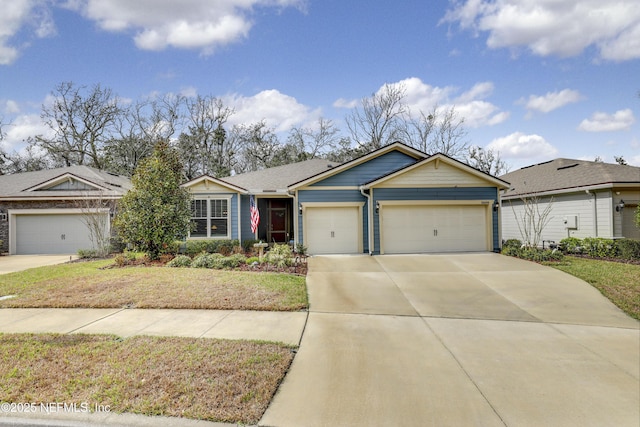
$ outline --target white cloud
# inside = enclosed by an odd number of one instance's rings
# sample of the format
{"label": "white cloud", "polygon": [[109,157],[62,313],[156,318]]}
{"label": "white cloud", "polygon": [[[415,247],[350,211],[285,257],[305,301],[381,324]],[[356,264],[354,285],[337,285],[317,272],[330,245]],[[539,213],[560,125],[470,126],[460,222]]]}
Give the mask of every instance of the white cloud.
{"label": "white cloud", "polygon": [[635,123],[635,118],[631,109],[627,109],[623,110],[619,110],[613,114],[609,114],[601,112],[594,113],[590,119],[584,119],[578,127],[578,130],[590,132],[599,132],[612,131],[629,130],[633,123]]}
{"label": "white cloud", "polygon": [[235,109],[236,113],[230,117],[229,122],[231,125],[240,124],[249,124],[259,122],[264,120],[269,127],[273,127],[276,133],[288,132],[292,127],[296,126],[305,125],[318,119],[321,115],[320,109],[313,110],[306,106],[300,103],[293,97],[283,94],[276,90],[265,90],[251,97],[247,97],[236,94],[228,95],[222,98],[225,104]]}
{"label": "white cloud", "polygon": [[[459,89],[451,86],[443,87],[432,86],[425,83],[419,78],[413,77],[390,84],[404,87],[405,93],[404,102],[412,112],[422,111],[426,113],[437,107],[441,110],[447,110],[453,107],[460,117],[464,118],[466,126],[473,128],[484,126],[490,126],[504,122],[509,117],[509,113],[500,111],[498,106],[483,100],[492,94],[495,86],[490,82],[481,82],[476,84],[470,89],[456,96]],[[342,98],[333,103],[334,107],[353,108],[359,104],[359,100],[346,100]],[[378,90],[378,94],[383,90],[384,86]]]}
{"label": "white cloud", "polygon": [[527,159],[531,161],[539,159],[544,160],[557,156],[558,150],[550,144],[541,136],[534,134],[528,135],[521,132],[516,132],[504,137],[495,139],[487,145],[486,149],[490,149],[500,152],[502,158],[509,159]]}
{"label": "white cloud", "polygon": [[3,128],[4,136],[3,142],[7,149],[16,149],[24,144],[27,138],[39,135],[51,136],[51,129],[44,124],[38,114],[27,114],[25,115],[18,116],[5,128]]}
{"label": "white cloud", "polygon": [[0,3],[0,32],[0,65],[8,65],[14,62],[19,56],[19,49],[24,47],[25,43],[18,43],[19,48],[15,46],[16,42],[12,40],[16,35],[24,26],[28,26],[32,27],[36,37],[42,38],[50,36],[55,33],[55,27],[49,9],[45,7],[46,4],[44,0],[2,0]]}
{"label": "white cloud", "polygon": [[528,100],[521,99],[519,102],[526,105],[524,106],[529,110],[533,110],[544,113],[547,113],[571,103],[576,103],[583,99],[583,96],[577,90],[565,89],[558,92],[549,92],[544,95],[540,96],[531,95]]}
{"label": "white cloud", "polygon": [[17,114],[21,111],[20,110],[19,104],[15,101],[11,100],[7,100],[4,104],[3,112],[6,114],[15,115],[13,114]]}
{"label": "white cloud", "polygon": [[218,47],[232,43],[247,37],[253,23],[250,16],[254,7],[273,7],[282,8],[291,7],[304,8],[306,0],[221,0],[217,1],[205,0],[152,0],[142,1],[120,0],[77,0],[68,3],[67,7],[80,12],[86,18],[96,21],[102,29],[114,32],[135,31],[134,41],[139,48],[149,50],[162,50],[168,47],[191,49],[201,49],[203,54],[211,54]]}
{"label": "white cloud", "polygon": [[609,60],[620,61],[640,58],[640,3],[636,0],[563,0],[559,1],[545,0],[467,0],[463,2],[455,1],[452,9],[448,10],[441,22],[459,22],[461,28],[471,30],[476,34],[480,32],[488,32],[487,45],[491,48],[508,48],[525,46],[539,56],[556,55],[563,57],[578,55],[590,46],[595,46],[599,51],[601,57]]}

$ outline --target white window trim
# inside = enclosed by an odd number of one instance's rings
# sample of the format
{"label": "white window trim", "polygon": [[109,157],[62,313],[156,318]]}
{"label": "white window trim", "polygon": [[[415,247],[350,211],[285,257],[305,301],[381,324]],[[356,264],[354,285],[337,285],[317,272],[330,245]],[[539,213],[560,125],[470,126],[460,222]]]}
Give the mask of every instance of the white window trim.
{"label": "white window trim", "polygon": [[[200,200],[207,200],[207,236],[192,236],[190,231],[188,239],[195,240],[207,240],[211,239],[224,240],[230,240],[232,233],[231,225],[232,195],[226,196],[202,196],[194,195],[191,201]],[[211,218],[211,200],[227,200],[227,235],[220,235],[212,236],[210,228],[211,226],[210,222]]]}

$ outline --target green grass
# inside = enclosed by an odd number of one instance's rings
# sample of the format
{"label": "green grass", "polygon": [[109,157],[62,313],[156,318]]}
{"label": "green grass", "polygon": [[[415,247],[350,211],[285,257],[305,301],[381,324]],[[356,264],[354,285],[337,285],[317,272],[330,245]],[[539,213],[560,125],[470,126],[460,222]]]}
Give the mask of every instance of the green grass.
{"label": "green grass", "polygon": [[274,273],[138,266],[123,268],[104,268],[114,263],[109,260],[71,263],[39,268],[3,275],[0,285],[0,296],[16,294],[15,298],[0,301],[0,307],[63,307],[116,308],[125,306],[143,308],[208,309],[292,311],[306,308],[308,304],[304,277],[281,273]]}
{"label": "green grass", "polygon": [[254,424],[261,418],[293,358],[291,348],[282,344],[226,340],[140,336],[122,339],[110,335],[0,334],[0,402],[61,403],[107,408],[111,411],[190,418],[222,422]]}
{"label": "green grass", "polygon": [[575,276],[589,283],[596,288],[606,297],[631,317],[640,320],[640,265],[572,257],[565,257],[565,261],[561,263],[551,263],[545,264]]}

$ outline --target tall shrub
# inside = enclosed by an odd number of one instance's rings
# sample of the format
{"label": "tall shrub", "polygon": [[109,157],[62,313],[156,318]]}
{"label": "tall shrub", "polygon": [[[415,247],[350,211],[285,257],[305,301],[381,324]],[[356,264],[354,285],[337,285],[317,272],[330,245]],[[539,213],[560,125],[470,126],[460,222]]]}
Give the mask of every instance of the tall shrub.
{"label": "tall shrub", "polygon": [[115,225],[123,241],[135,245],[137,249],[144,252],[152,259],[156,259],[162,254],[171,252],[175,249],[173,243],[176,239],[182,239],[188,231],[191,217],[190,206],[190,197],[187,191],[180,187],[182,179],[182,165],[178,153],[165,142],[159,142],[155,147],[152,155],[141,162],[132,178],[133,187],[122,199],[119,205],[119,211],[115,220]]}

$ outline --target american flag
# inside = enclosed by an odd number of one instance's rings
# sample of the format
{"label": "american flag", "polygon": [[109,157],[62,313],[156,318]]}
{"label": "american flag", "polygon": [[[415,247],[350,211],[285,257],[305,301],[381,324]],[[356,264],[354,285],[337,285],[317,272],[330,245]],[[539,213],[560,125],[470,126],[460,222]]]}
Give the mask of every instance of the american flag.
{"label": "american flag", "polygon": [[250,195],[250,207],[251,225],[251,229],[252,233],[255,233],[258,227],[258,225],[260,221],[260,217],[258,209],[256,205],[255,200],[253,195]]}

